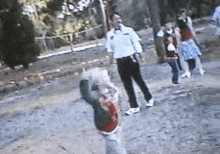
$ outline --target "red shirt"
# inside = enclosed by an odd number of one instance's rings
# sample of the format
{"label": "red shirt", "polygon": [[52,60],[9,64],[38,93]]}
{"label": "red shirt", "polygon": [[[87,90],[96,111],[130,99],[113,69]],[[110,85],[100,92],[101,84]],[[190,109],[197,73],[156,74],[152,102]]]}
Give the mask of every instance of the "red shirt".
{"label": "red shirt", "polygon": [[119,125],[120,121],[120,108],[118,104],[119,103],[115,103],[107,99],[107,97],[103,96],[106,103],[106,109],[105,107],[106,112],[110,114],[111,116],[111,121],[107,122],[103,125],[103,129],[102,130],[107,132],[111,132],[112,131]]}
{"label": "red shirt", "polygon": [[189,39],[193,39],[193,35],[192,34],[188,28],[184,28],[182,32],[182,41],[189,40]]}

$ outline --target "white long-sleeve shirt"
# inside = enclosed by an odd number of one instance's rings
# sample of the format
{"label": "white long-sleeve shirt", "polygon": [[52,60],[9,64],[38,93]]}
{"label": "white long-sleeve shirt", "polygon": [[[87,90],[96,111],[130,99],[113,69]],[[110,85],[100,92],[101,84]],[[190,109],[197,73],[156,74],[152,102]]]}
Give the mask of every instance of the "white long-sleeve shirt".
{"label": "white long-sleeve shirt", "polygon": [[133,29],[129,27],[125,27],[124,25],[121,25],[121,29],[119,30],[111,29],[107,34],[107,38],[105,46],[107,52],[112,52],[114,53],[113,58],[117,59],[120,58],[130,56],[134,54],[135,53],[140,53],[142,52],[142,48],[140,43],[140,39],[139,37]]}
{"label": "white long-sleeve shirt", "polygon": [[219,6],[215,8],[215,13],[214,11],[212,20],[215,20],[217,23],[218,26],[220,24],[219,20],[220,22],[220,6]]}

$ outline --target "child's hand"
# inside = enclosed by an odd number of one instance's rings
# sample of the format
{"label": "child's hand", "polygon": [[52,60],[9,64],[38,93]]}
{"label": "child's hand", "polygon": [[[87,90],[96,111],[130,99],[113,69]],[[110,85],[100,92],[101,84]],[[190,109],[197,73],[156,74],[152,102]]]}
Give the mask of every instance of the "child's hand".
{"label": "child's hand", "polygon": [[84,80],[89,80],[89,72],[86,71],[84,67],[83,70],[81,78]]}

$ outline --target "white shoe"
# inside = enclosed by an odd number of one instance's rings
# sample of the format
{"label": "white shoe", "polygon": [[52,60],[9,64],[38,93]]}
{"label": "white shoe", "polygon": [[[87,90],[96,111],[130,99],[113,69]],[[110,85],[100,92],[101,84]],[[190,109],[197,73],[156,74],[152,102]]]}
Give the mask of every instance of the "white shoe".
{"label": "white shoe", "polygon": [[190,72],[186,72],[180,76],[183,78],[186,78],[184,77],[190,78],[191,77],[191,73]]}
{"label": "white shoe", "polygon": [[201,69],[199,70],[201,75],[204,75],[205,71],[206,70]]}
{"label": "white shoe", "polygon": [[138,107],[136,108],[131,108],[127,111],[124,113],[127,115],[131,115],[136,113],[140,111],[140,108]]}
{"label": "white shoe", "polygon": [[148,102],[147,100],[146,106],[150,107],[153,106],[154,106],[154,99],[152,97]]}

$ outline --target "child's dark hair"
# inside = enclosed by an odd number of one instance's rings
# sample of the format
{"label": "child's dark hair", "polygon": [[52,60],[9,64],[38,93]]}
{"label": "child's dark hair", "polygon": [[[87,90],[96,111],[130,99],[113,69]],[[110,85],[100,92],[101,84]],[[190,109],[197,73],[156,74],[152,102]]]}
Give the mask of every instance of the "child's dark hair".
{"label": "child's dark hair", "polygon": [[110,19],[112,22],[114,15],[122,16],[117,12],[113,12],[110,16]]}

